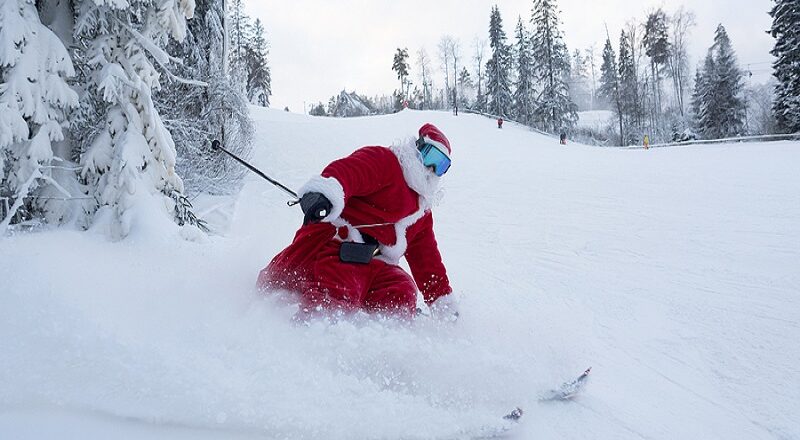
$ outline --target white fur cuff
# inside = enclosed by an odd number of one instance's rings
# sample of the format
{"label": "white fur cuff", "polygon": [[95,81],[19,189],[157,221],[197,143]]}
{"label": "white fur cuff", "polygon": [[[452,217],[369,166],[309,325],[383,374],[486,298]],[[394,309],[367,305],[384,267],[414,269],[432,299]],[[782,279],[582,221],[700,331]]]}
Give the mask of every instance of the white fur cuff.
{"label": "white fur cuff", "polygon": [[298,192],[298,196],[301,197],[307,193],[316,192],[323,194],[332,204],[331,212],[324,221],[330,222],[340,217],[343,211],[345,203],[345,195],[344,190],[341,184],[337,179],[330,177],[315,176],[302,186]]}

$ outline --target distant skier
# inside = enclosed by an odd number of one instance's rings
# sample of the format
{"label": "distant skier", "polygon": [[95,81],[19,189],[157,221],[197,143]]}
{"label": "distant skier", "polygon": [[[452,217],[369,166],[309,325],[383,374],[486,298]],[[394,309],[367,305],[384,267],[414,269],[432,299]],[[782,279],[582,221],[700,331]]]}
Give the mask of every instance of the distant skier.
{"label": "distant skier", "polygon": [[566,145],[567,143],[567,134],[562,132],[560,135],[560,144],[562,145]]}
{"label": "distant skier", "polygon": [[499,118],[498,117],[497,122],[498,129],[502,129],[503,123],[504,122],[503,118]]}
{"label": "distant skier", "polygon": [[645,134],[643,140],[643,144],[645,149],[649,149],[650,144],[650,140],[649,135]]}
{"label": "distant skier", "polygon": [[[391,147],[371,146],[360,148],[347,157],[332,162],[317,176],[304,185],[299,192],[301,207],[305,216],[303,225],[297,232],[291,245],[278,254],[259,275],[258,286],[262,289],[285,289],[299,294],[301,306],[298,318],[303,319],[325,311],[350,312],[361,310],[410,318],[415,315],[417,288],[434,315],[445,317],[457,316],[456,305],[451,296],[452,291],[434,234],[431,209],[440,197],[440,179],[450,168],[451,145],[444,134],[432,124],[425,124],[418,130],[419,137]],[[402,256],[407,260],[413,278],[398,265]]]}

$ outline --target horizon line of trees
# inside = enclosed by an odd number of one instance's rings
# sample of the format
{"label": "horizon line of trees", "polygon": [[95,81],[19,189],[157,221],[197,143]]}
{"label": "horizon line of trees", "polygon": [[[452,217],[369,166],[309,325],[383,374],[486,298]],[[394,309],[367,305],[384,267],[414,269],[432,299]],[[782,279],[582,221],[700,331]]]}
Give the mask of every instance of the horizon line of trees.
{"label": "horizon line of trees", "polygon": [[[590,143],[623,145],[640,144],[646,134],[652,142],[662,142],[800,131],[800,81],[790,67],[800,59],[800,15],[792,0],[777,0],[771,13],[774,23],[770,32],[775,38],[775,79],[765,84],[748,84],[752,73],[740,67],[725,27],[720,24],[708,53],[692,74],[688,46],[696,21],[694,13],[682,6],[669,13],[660,7],[652,10],[641,20],[631,19],[620,31],[616,42],[607,32],[602,53],[597,53],[594,46],[570,52],[564,42],[557,0],[533,0],[530,19],[526,21],[518,16],[513,42],[508,41],[498,5],[493,6],[490,15],[488,39],[474,38],[470,63],[464,62],[460,40],[444,35],[437,45],[437,70],[424,47],[417,50],[413,60],[408,48],[397,48],[391,66],[401,86],[389,96],[363,97],[354,92],[348,94],[352,99],[343,99],[345,92],[332,96],[327,105],[320,103],[312,106],[312,114],[322,116],[344,116],[395,112],[403,108],[451,110],[456,114],[461,109],[503,117],[555,134],[563,131]],[[577,126],[577,111],[612,110],[615,119],[601,130]],[[357,98],[362,105],[351,108],[344,104]]]}

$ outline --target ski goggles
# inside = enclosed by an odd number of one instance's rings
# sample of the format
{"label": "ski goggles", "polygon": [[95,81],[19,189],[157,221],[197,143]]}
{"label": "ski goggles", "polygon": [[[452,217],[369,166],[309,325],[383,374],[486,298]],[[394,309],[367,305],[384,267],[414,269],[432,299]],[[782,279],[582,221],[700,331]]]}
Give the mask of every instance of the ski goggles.
{"label": "ski goggles", "polygon": [[434,145],[426,143],[418,143],[419,154],[424,166],[433,168],[435,174],[440,177],[446,173],[450,167],[451,163],[451,159],[436,147]]}

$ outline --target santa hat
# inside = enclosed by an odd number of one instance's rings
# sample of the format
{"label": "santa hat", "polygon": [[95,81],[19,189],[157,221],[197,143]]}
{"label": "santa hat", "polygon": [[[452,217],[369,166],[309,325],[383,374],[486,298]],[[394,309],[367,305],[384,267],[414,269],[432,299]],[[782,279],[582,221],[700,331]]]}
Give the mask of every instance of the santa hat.
{"label": "santa hat", "polygon": [[446,137],[437,127],[429,123],[427,123],[419,129],[419,136],[425,143],[433,145],[442,152],[449,158],[451,153],[451,149],[449,141]]}

